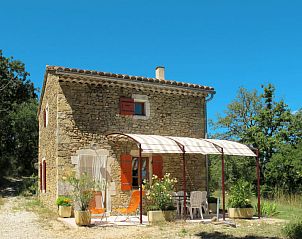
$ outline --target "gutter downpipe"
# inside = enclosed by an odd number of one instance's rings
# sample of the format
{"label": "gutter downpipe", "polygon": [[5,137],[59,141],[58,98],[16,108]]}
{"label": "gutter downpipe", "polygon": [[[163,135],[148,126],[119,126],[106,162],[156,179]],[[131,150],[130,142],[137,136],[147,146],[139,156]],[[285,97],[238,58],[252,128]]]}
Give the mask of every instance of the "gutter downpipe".
{"label": "gutter downpipe", "polygon": [[[210,97],[206,99],[205,97],[204,110],[205,117],[204,126],[204,138],[207,139],[208,137],[208,130],[207,121],[208,123],[207,116],[207,103],[213,99],[214,95],[216,93],[215,91],[212,93],[210,93]],[[205,155],[206,163],[206,186],[208,198],[210,196],[209,193],[209,162],[208,155]]]}

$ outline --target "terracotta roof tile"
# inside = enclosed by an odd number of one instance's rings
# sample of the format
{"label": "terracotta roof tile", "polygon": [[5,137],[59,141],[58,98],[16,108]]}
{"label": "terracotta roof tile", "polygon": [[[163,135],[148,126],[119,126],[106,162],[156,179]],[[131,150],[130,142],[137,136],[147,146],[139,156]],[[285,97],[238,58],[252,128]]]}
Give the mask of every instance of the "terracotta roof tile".
{"label": "terracotta roof tile", "polygon": [[133,76],[122,74],[118,74],[114,73],[97,71],[93,70],[87,70],[57,66],[47,66],[47,71],[53,71],[70,73],[74,73],[90,75],[95,75],[111,77],[116,78],[129,79],[135,81],[141,81],[157,83],[165,85],[175,85],[190,88],[201,89],[209,91],[214,91],[214,87],[205,86],[194,84],[183,82],[179,82],[172,80],[162,80],[154,78],[149,78],[141,76]]}

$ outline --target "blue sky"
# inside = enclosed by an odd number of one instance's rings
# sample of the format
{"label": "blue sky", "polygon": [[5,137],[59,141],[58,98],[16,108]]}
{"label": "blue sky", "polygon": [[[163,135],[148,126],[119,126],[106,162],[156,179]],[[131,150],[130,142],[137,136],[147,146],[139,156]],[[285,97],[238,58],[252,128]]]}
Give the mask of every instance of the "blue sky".
{"label": "blue sky", "polygon": [[41,88],[46,64],[152,77],[155,75],[155,67],[159,65],[165,66],[167,79],[213,86],[218,91],[208,108],[209,118],[215,118],[216,113],[223,113],[227,105],[234,98],[239,87],[261,90],[260,85],[271,83],[275,85],[278,99],[283,98],[293,111],[301,108],[302,96],[302,1],[255,0],[251,1],[216,0],[200,1],[141,0],[93,1],[55,1],[18,1],[1,1],[1,10],[0,19],[1,25],[0,46],[5,56],[12,56],[24,62],[36,87]]}

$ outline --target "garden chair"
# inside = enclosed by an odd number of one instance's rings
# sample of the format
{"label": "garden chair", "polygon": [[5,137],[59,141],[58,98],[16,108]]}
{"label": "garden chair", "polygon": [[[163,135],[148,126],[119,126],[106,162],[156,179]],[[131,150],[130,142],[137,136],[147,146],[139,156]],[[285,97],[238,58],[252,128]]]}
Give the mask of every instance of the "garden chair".
{"label": "garden chair", "polygon": [[[132,192],[130,200],[128,207],[116,209],[116,211],[118,214],[114,220],[115,222],[119,215],[120,216],[126,215],[127,216],[125,220],[122,221],[128,221],[126,220],[130,219],[130,214],[134,213],[138,214],[137,213],[140,203],[140,191],[138,190],[136,190]],[[144,197],[144,190],[143,192],[142,191]]]}
{"label": "garden chair", "polygon": [[102,192],[98,191],[94,191],[93,194],[92,198],[89,203],[89,210],[91,214],[93,217],[97,217],[101,216],[103,219],[103,217],[105,214],[105,208],[103,207],[103,203]]}
{"label": "garden chair", "polygon": [[204,210],[205,213],[208,214],[208,206],[207,195],[207,191],[202,191],[202,196],[200,197],[202,197],[201,201],[202,199],[201,206]]}
{"label": "garden chair", "polygon": [[180,213],[180,202],[178,194],[175,192],[173,192],[171,193],[172,197],[172,201],[174,206],[176,207],[177,211],[177,215],[181,214]]}
{"label": "garden chair", "polygon": [[186,206],[189,210],[192,221],[193,219],[193,209],[199,210],[202,220],[203,218],[202,208],[203,196],[203,192],[199,191],[192,191],[190,194],[190,200],[187,201]]}

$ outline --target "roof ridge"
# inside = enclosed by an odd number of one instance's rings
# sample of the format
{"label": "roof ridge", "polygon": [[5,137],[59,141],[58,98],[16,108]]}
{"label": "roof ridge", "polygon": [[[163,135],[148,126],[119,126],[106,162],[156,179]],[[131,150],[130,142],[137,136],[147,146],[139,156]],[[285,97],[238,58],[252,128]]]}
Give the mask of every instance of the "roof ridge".
{"label": "roof ridge", "polygon": [[121,74],[108,72],[92,70],[88,70],[76,68],[72,68],[60,66],[54,66],[46,65],[46,70],[49,71],[55,71],[69,73],[83,74],[90,75],[96,75],[101,76],[118,78],[127,79],[138,81],[143,81],[152,83],[152,82],[161,84],[187,87],[191,88],[207,90],[212,91],[214,91],[214,88],[209,86],[204,86],[202,85],[189,83],[185,82],[181,82],[173,80],[164,80],[156,78],[153,78],[141,76],[136,76],[125,74]]}

